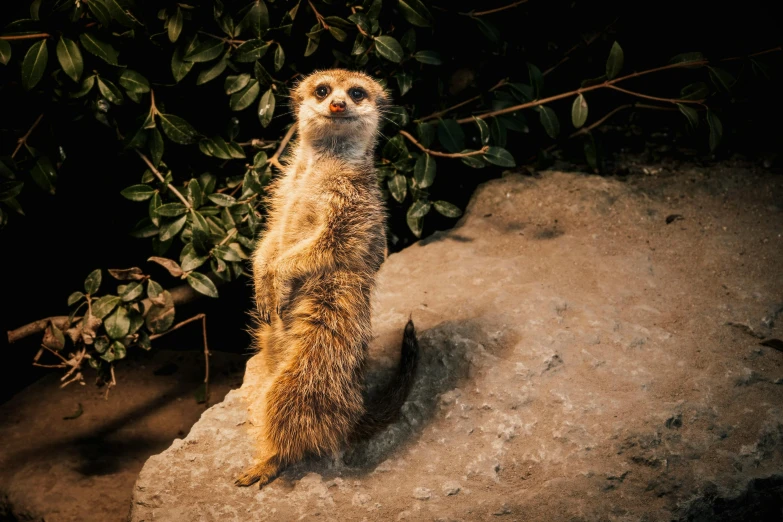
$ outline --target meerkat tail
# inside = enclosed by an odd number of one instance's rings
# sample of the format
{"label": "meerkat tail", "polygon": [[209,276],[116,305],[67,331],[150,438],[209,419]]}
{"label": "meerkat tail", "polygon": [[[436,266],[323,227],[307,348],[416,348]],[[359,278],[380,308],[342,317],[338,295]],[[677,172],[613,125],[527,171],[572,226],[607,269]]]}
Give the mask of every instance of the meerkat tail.
{"label": "meerkat tail", "polygon": [[353,440],[368,438],[396,420],[414,382],[419,356],[419,346],[413,321],[409,320],[405,327],[402,343],[400,361],[396,374],[392,380],[372,404],[368,404],[366,412],[359,421],[351,436]]}

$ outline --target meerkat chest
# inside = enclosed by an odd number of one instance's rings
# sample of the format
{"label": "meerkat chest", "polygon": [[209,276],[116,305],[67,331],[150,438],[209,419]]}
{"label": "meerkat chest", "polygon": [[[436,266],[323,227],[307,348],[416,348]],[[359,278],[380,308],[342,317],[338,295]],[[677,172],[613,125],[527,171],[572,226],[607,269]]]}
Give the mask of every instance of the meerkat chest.
{"label": "meerkat chest", "polygon": [[281,247],[288,248],[312,236],[324,221],[327,209],[322,196],[323,191],[314,186],[308,186],[304,183],[298,183],[291,186],[281,206],[281,213],[279,220],[282,234],[280,234]]}

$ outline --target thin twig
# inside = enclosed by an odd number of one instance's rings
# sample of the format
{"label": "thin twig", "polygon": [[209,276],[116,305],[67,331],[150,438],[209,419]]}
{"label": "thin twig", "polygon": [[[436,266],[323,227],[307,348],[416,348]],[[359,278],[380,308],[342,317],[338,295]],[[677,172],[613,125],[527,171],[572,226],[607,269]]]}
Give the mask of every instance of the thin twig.
{"label": "thin twig", "polygon": [[107,385],[107,386],[104,398],[106,400],[108,400],[109,393],[112,387],[116,386],[116,380],[115,376],[113,363],[110,363],[110,370],[111,380]]}
{"label": "thin twig", "polygon": [[187,208],[191,210],[192,206],[188,200],[171,184],[166,182],[164,177],[155,167],[152,163],[147,156],[138,150],[136,150],[137,153],[141,158],[147,165],[148,167],[159,180],[166,185],[169,190],[176,195],[185,206]]}
{"label": "thin twig", "polygon": [[401,130],[398,132],[410,141],[417,147],[424,152],[433,156],[448,158],[457,158],[481,155],[487,152],[489,147],[485,146],[479,150],[466,153],[445,153],[428,149],[420,143],[410,134],[407,131]]}
{"label": "thin twig", "polygon": [[615,85],[608,85],[607,87],[618,91],[627,94],[641,98],[646,99],[668,103],[677,104],[702,104],[704,100],[692,100],[668,98],[665,98],[648,95],[634,91],[629,90],[619,87]]}
{"label": "thin twig", "polygon": [[462,15],[475,17],[490,14],[513,8],[519,5],[526,3],[529,0],[519,0],[508,5],[484,11],[476,12],[471,12],[459,13]]}
{"label": "thin twig", "polygon": [[0,36],[0,40],[23,40],[27,39],[48,38],[52,36],[47,33],[35,33],[37,34],[18,35],[4,36]]}
{"label": "thin twig", "polygon": [[313,11],[318,21],[322,26],[323,28],[328,30],[329,26],[325,23],[324,18],[317,10],[311,0],[308,0],[308,3]]}
{"label": "thin twig", "polygon": [[[478,95],[473,97],[448,108],[442,110],[431,114],[422,118],[415,120],[418,122],[422,122],[439,117],[450,112],[455,109],[463,106],[480,99],[482,95]],[[507,80],[502,78],[494,87],[490,88],[488,92],[492,92],[497,89],[505,85]]]}
{"label": "thin twig", "polygon": [[285,135],[282,139],[278,148],[272,157],[267,162],[281,170],[283,170],[283,165],[278,161],[285,148],[293,136],[296,131],[298,124],[294,123],[289,129]]}
{"label": "thin twig", "polygon": [[205,397],[209,399],[209,359],[210,353],[208,348],[206,322],[206,314],[200,313],[175,325],[165,332],[150,336],[150,340],[154,340],[170,333],[186,325],[198,320],[202,321],[203,344],[204,348],[205,364],[205,376],[204,380],[205,386]]}
{"label": "thin twig", "polygon": [[581,134],[586,134],[597,127],[601,125],[615,114],[626,109],[635,107],[637,104],[627,104],[617,107],[598,120],[587,127],[583,127],[577,130],[570,135],[569,134],[569,138],[572,138]]}
{"label": "thin twig", "polygon": [[750,54],[742,56],[737,56],[724,58],[719,61],[733,61],[745,59],[763,55],[775,52],[783,51],[783,46],[779,46],[772,48]]}
{"label": "thin twig", "polygon": [[[480,119],[484,119],[504,114],[512,113],[524,109],[538,106],[583,93],[605,88],[610,88],[617,83],[649,74],[665,70],[709,64],[708,60],[693,61],[676,63],[633,73],[594,85],[580,88],[575,90],[545,98],[506,108],[477,115],[474,116]],[[469,123],[473,121],[473,116],[456,120],[459,124]],[[658,101],[669,101],[672,103],[678,103],[683,102],[680,100],[657,98]],[[701,100],[688,100],[687,103],[701,103]]]}
{"label": "thin twig", "polygon": [[13,160],[23,145],[26,144],[27,140],[43,118],[44,114],[42,112],[38,117],[30,128],[27,132],[23,137],[19,138],[17,145],[11,156]]}
{"label": "thin twig", "polygon": [[572,53],[584,45],[585,49],[593,43],[601,36],[609,30],[619,19],[617,16],[611,23],[591,37],[576,44],[568,50],[558,62],[547,69],[542,74],[542,76],[546,76],[552,72],[558,67],[570,59]]}

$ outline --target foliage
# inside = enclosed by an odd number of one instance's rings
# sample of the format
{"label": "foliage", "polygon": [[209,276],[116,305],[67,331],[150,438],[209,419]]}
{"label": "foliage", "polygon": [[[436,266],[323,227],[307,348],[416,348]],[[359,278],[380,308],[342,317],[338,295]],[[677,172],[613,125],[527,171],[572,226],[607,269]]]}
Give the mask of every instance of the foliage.
{"label": "foliage", "polygon": [[[601,77],[586,80],[574,91],[558,94],[546,92],[545,73],[532,63],[500,71],[502,79],[487,92],[448,108],[442,102],[448,87],[440,69],[455,60],[455,51],[439,38],[455,18],[463,21],[461,38],[480,42],[488,55],[502,58],[509,51],[497,20],[525,2],[512,2],[487,11],[449,12],[424,0],[194,0],[188,3],[121,0],[31,0],[28,14],[6,25],[0,33],[0,67],[16,86],[24,107],[45,107],[40,113],[28,113],[30,127],[16,145],[0,145],[0,224],[5,224],[10,213],[23,213],[16,197],[32,183],[50,194],[57,191],[57,174],[67,157],[56,132],[41,131],[41,120],[94,118],[122,142],[127,160],[139,162],[139,179],[129,181],[121,196],[139,203],[140,219],[130,235],[151,240],[152,258],[204,296],[218,297],[217,283],[241,278],[263,220],[263,192],[273,174],[293,118],[286,112],[288,93],[299,77],[314,69],[335,66],[367,70],[386,86],[396,103],[387,114],[377,162],[380,183],[390,204],[404,208],[407,225],[415,236],[421,236],[425,218],[435,212],[452,219],[462,215],[458,205],[430,197],[444,163],[457,161],[474,168],[514,168],[520,159],[506,149],[509,133],[537,133],[556,140],[565,134],[564,114],[570,114],[571,135],[584,137],[585,161],[594,169],[600,168],[592,132],[603,120],[589,110],[591,93],[603,89],[642,99],[650,107],[678,109],[692,128],[705,121],[710,149],[718,147],[724,130],[717,112],[705,102],[714,94],[733,89],[734,76],[696,52],[679,55],[661,69],[701,69],[707,73],[672,97],[650,96],[618,86],[649,71],[621,76],[626,69],[624,51],[617,41],[600,51],[607,56]],[[48,348],[62,351],[66,338],[83,349],[91,366],[103,371],[132,346],[149,349],[151,337],[173,326],[174,304],[170,293],[137,268],[109,272],[122,283],[113,294],[97,296],[102,280],[100,269],[90,274],[83,289],[67,299],[73,313],[63,332],[51,323]],[[759,57],[750,59],[755,70],[765,67]],[[528,107],[538,115],[522,114]]]}

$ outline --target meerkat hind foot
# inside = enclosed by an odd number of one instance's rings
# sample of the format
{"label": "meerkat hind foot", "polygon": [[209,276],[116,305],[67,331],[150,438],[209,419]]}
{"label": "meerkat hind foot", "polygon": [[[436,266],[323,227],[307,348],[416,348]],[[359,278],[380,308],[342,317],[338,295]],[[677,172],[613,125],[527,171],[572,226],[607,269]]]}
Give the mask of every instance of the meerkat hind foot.
{"label": "meerkat hind foot", "polygon": [[235,485],[242,487],[250,486],[258,482],[260,488],[272,481],[276,477],[280,470],[279,466],[270,459],[267,459],[246,469],[235,481]]}

